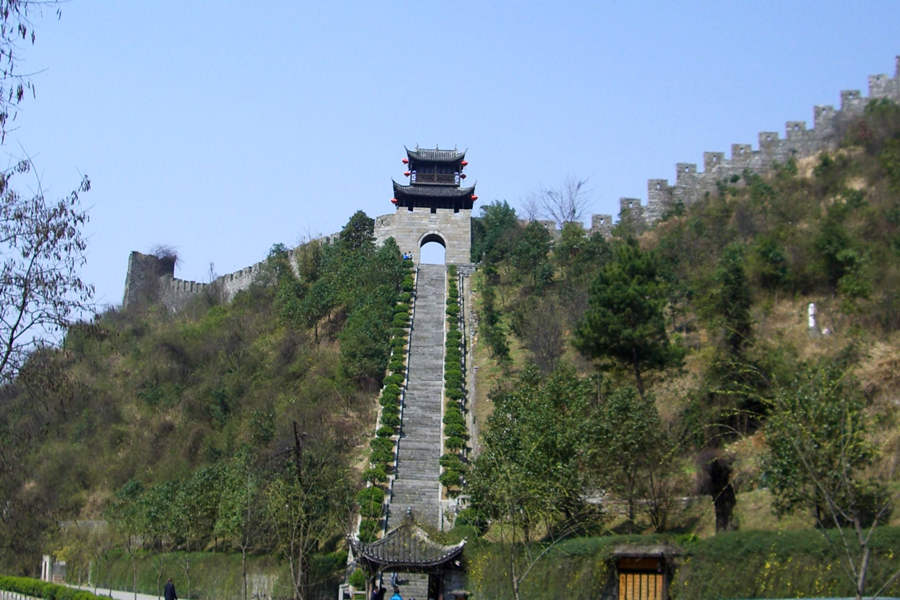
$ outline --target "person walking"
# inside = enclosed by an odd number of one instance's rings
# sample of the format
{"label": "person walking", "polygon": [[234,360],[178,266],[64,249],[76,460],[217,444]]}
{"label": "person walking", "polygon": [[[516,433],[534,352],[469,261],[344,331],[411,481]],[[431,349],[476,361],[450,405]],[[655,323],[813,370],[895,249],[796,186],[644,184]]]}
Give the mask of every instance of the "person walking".
{"label": "person walking", "polygon": [[177,600],[177,596],[174,584],[171,578],[169,578],[166,583],[164,587],[164,600]]}
{"label": "person walking", "polygon": [[398,587],[394,587],[393,591],[394,591],[393,595],[391,596],[390,600],[403,600]]}

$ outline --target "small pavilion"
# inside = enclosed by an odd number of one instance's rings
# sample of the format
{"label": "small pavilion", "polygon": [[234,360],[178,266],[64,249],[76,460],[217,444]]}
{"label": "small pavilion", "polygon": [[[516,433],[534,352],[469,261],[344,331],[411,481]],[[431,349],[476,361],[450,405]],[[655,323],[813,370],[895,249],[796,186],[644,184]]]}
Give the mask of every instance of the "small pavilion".
{"label": "small pavilion", "polygon": [[367,573],[367,598],[371,597],[371,586],[378,574],[395,573],[401,577],[413,574],[419,579],[427,579],[427,595],[420,599],[449,600],[466,594],[459,591],[462,572],[461,556],[466,540],[454,545],[446,546],[433,541],[426,532],[416,524],[409,512],[402,524],[385,534],[382,538],[370,543],[364,543],[354,536],[350,537],[350,545],[357,564]]}

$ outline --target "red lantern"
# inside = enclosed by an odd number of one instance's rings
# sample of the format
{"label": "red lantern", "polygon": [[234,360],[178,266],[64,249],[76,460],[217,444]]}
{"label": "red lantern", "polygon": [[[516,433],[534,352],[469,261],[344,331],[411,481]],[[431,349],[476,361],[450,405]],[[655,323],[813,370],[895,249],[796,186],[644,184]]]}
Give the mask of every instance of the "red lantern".
{"label": "red lantern", "polygon": [[464,179],[468,176],[466,174],[462,173],[458,176],[462,179]]}
{"label": "red lantern", "polygon": [[478,196],[473,194],[473,195],[470,196],[471,200],[476,201],[478,198]]}
{"label": "red lantern", "polygon": [[463,160],[460,164],[464,167],[468,165],[469,163],[467,161]]}
{"label": "red lantern", "polygon": [[404,173],[404,177],[405,176],[409,177],[411,173],[409,172],[411,171],[405,171]]}
{"label": "red lantern", "polygon": [[394,204],[398,204],[398,199],[394,198],[392,198],[391,201]]}
{"label": "red lantern", "polygon": [[408,164],[408,162],[409,162],[407,158],[403,158],[401,162],[404,164]]}

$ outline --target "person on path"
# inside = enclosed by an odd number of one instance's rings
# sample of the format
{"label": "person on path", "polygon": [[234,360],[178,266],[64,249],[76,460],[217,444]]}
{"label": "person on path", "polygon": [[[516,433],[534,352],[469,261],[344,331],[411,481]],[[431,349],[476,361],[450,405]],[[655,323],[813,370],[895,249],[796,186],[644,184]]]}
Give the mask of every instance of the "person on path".
{"label": "person on path", "polygon": [[164,587],[164,600],[177,600],[177,596],[174,584],[171,578],[169,578],[166,583]]}
{"label": "person on path", "polygon": [[394,587],[394,592],[390,600],[403,600],[399,590],[399,588]]}

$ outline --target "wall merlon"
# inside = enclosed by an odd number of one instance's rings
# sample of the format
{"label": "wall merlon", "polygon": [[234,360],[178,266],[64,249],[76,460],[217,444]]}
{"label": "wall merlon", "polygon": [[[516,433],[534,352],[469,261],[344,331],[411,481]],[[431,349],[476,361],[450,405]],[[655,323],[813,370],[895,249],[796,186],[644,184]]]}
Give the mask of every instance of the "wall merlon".
{"label": "wall merlon", "polygon": [[806,121],[787,121],[785,125],[786,139],[791,140],[802,138],[806,135]]}
{"label": "wall merlon", "polygon": [[676,163],[676,186],[682,186],[694,181],[695,181],[697,174],[697,165],[694,163]]}
{"label": "wall merlon", "polygon": [[864,100],[859,90],[844,90],[840,92],[841,102],[841,111],[845,113],[860,113],[864,107]]}
{"label": "wall merlon", "polygon": [[708,173],[722,166],[725,162],[725,154],[722,152],[703,152],[704,166],[704,174]]}

